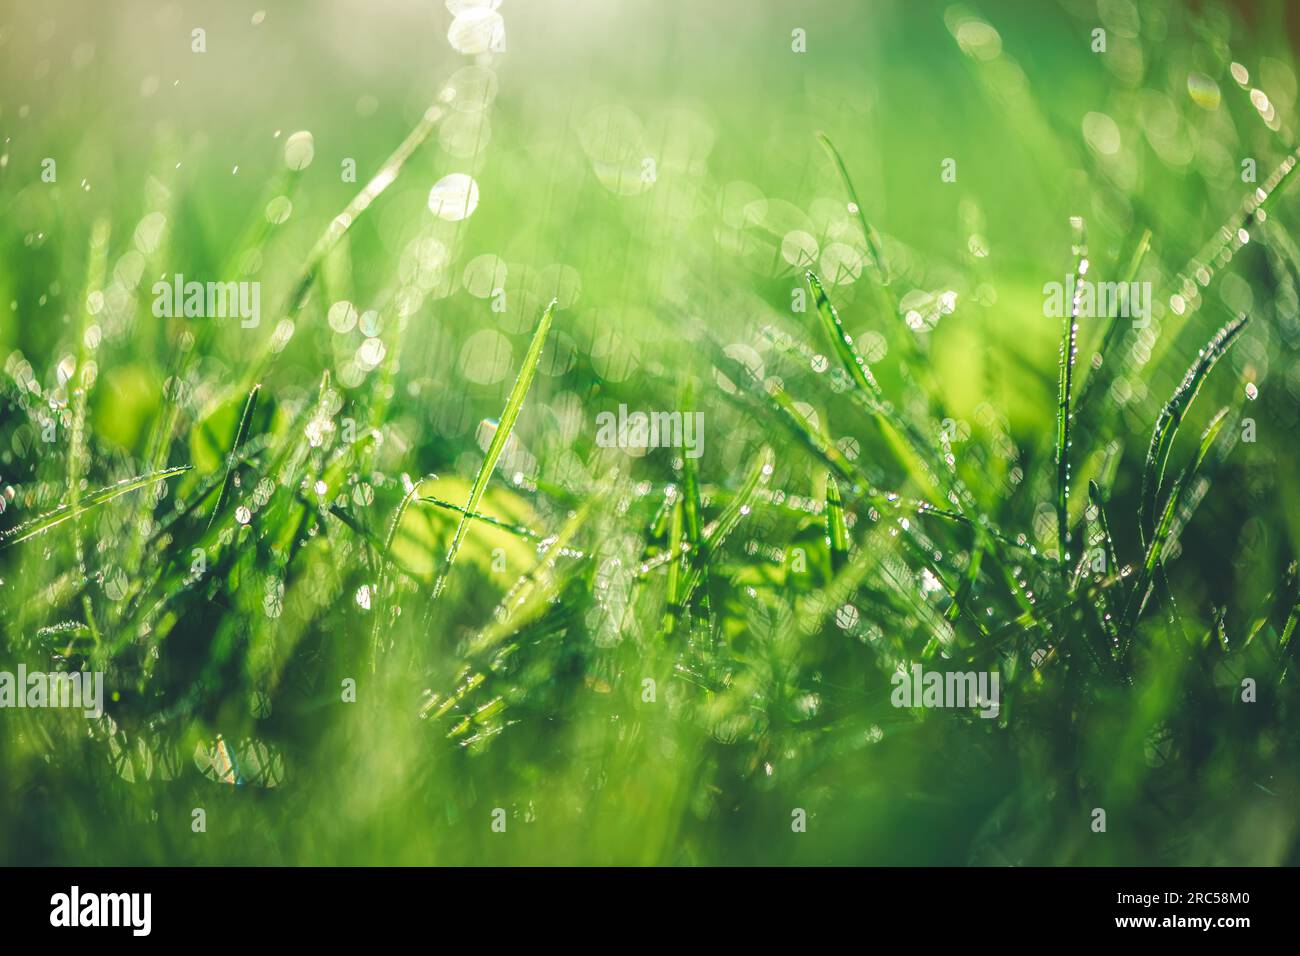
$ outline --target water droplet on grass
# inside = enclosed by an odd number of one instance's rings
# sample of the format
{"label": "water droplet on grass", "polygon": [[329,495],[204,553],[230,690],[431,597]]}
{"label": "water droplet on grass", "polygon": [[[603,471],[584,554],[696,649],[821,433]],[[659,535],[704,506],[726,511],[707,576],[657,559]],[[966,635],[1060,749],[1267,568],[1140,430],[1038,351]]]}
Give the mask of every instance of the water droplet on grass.
{"label": "water droplet on grass", "polygon": [[461,173],[453,173],[439,180],[430,191],[428,202],[430,210],[440,218],[449,221],[458,221],[469,217],[475,210],[478,204],[479,196],[478,186],[471,176]]}
{"label": "water droplet on grass", "polygon": [[310,131],[302,130],[294,133],[287,138],[284,149],[284,157],[287,167],[292,170],[301,170],[307,168],[314,159],[314,139]]}
{"label": "water droplet on grass", "polygon": [[336,332],[342,334],[349,332],[356,326],[358,315],[356,308],[350,301],[340,300],[331,306],[327,315],[329,325]]}

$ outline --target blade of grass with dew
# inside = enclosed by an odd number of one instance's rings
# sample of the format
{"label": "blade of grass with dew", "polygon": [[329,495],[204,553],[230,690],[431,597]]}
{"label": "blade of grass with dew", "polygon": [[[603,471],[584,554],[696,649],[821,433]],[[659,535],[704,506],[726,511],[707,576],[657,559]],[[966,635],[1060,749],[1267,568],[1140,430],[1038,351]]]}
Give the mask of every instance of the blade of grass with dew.
{"label": "blade of grass with dew", "polygon": [[[89,243],[86,281],[82,296],[76,340],[77,349],[73,374],[81,381],[68,383],[72,387],[71,396],[72,425],[70,435],[70,445],[66,458],[66,473],[65,482],[70,500],[80,487],[83,467],[87,459],[86,444],[86,411],[88,394],[95,380],[86,376],[88,325],[91,319],[90,306],[91,297],[96,294],[102,295],[106,275],[109,238],[109,226],[107,218],[99,217],[93,224]],[[80,520],[74,521],[74,547],[78,568],[83,576],[87,576],[84,545]]]}
{"label": "blade of grass with dew", "polygon": [[[1107,566],[1112,574],[1120,575],[1121,571],[1114,543],[1101,494],[1100,488],[1095,480],[1089,480],[1089,499],[1091,507],[1095,510],[1096,539],[1093,544],[1103,546]],[[1098,592],[1097,612],[1099,620],[1113,648],[1117,638],[1117,630],[1113,611],[1108,594],[1105,590]],[[1124,597],[1122,578],[1119,587],[1120,600]],[[1087,561],[1086,553],[1083,560]]]}
{"label": "blade of grass with dew", "polygon": [[377,605],[372,633],[371,649],[372,653],[371,665],[373,670],[377,664],[381,628],[385,626],[385,620],[391,580],[388,571],[391,560],[391,549],[397,530],[406,511],[418,495],[421,487],[425,481],[436,480],[436,475],[429,474],[411,484],[396,507],[390,520],[388,530],[380,549],[380,576],[376,601]]}
{"label": "blade of grass with dew", "polygon": [[898,594],[903,597],[921,621],[925,622],[925,631],[931,636],[925,651],[927,656],[944,647],[952,646],[957,633],[950,623],[962,617],[971,624],[982,638],[988,636],[987,625],[979,619],[962,596],[963,585],[954,586],[931,551],[921,545],[903,525],[908,532],[901,536],[901,541],[908,552],[928,569],[932,577],[949,599],[949,606],[942,614],[916,592],[914,572],[900,557],[900,563],[909,570],[906,576],[897,573],[898,565],[885,562],[882,575]]}
{"label": "blade of grass with dew", "polygon": [[1074,367],[1077,350],[1078,324],[1083,284],[1089,265],[1082,221],[1076,217],[1071,221],[1077,233],[1076,246],[1079,257],[1074,271],[1075,288],[1070,307],[1065,317],[1058,361],[1058,394],[1055,453],[1056,471],[1057,558],[1062,580],[1069,580],[1069,526],[1070,430],[1073,417],[1071,407]]}
{"label": "blade of grass with dew", "polygon": [[978,580],[980,571],[986,551],[982,545],[978,544],[972,550],[971,558],[952,602],[944,613],[945,618],[951,622],[957,618],[967,606],[971,594]]}
{"label": "blade of grass with dew", "polygon": [[469,514],[476,511],[479,503],[512,430],[534,377],[558,301],[553,298],[543,312],[535,330],[533,338],[512,388],[483,462],[471,488],[471,492],[447,553],[443,569],[433,589],[433,598],[437,599],[445,588],[447,579],[457,556],[470,521]]}
{"label": "blade of grass with dew", "polygon": [[[832,444],[808,423],[779,384],[759,382],[748,367],[726,355],[715,343],[716,354],[713,361],[719,370],[738,381],[748,381],[754,391],[759,391],[766,400],[759,408],[776,412],[778,421],[827,465],[852,485],[851,494],[882,509],[891,508],[904,502],[901,496],[873,493],[868,478]],[[960,513],[938,508],[925,500],[911,505],[918,515],[932,515],[967,526],[979,537],[986,536],[1009,547],[1020,547],[999,532]],[[1033,606],[1005,562],[993,555],[993,561],[1023,612],[1032,613]],[[937,578],[940,572],[927,556],[926,563]],[[749,407],[729,393],[725,396],[744,408]]]}
{"label": "blade of grass with dew", "polygon": [[77,515],[88,511],[129,492],[178,475],[190,470],[191,466],[181,465],[150,474],[133,477],[99,489],[72,503],[66,503],[51,511],[0,534],[0,551],[37,536]]}
{"label": "blade of grass with dew", "polygon": [[1119,576],[1112,574],[1057,602],[1034,607],[1013,618],[1008,618],[995,626],[989,633],[995,639],[1003,639],[1003,635],[1015,637],[1018,630],[1027,630],[1045,626],[1048,621],[1087,600],[1095,600],[1098,592],[1116,587],[1120,582]]}
{"label": "blade of grass with dew", "polygon": [[804,275],[813,296],[816,310],[837,355],[860,394],[869,398],[867,407],[879,424],[883,436],[904,467],[935,505],[949,499],[939,483],[938,470],[925,461],[920,449],[926,446],[925,439],[901,417],[886,411],[885,398],[868,365],[858,352],[816,274],[809,269]]}
{"label": "blade of grass with dew", "polygon": [[[774,411],[787,430],[820,458],[821,462],[850,483],[852,493],[883,509],[903,503],[901,496],[890,496],[869,491],[870,483],[866,475],[820,432],[812,426],[794,405],[792,400],[780,384],[758,382],[748,367],[719,351],[714,360],[720,371],[740,379],[748,379],[754,391],[760,391],[766,401],[762,407]],[[968,526],[974,525],[965,515],[936,507],[927,501],[917,501],[913,506],[918,514],[930,514]],[[743,402],[736,401],[740,407],[746,407]]]}
{"label": "blade of grass with dew", "polygon": [[[1281,585],[1270,590],[1254,612],[1253,619],[1244,629],[1246,635],[1240,644],[1241,649],[1248,648],[1269,624],[1279,593],[1291,593],[1295,586],[1297,565],[1292,561],[1283,576]],[[1289,601],[1288,607],[1293,607],[1296,601]]]}
{"label": "blade of grass with dew", "polygon": [[487,524],[505,531],[519,537],[536,541],[542,539],[542,535],[524,526],[508,522],[483,513],[469,512],[463,507],[443,500],[433,496],[422,496],[416,499],[421,503],[456,512],[473,520]]}
{"label": "blade of grass with dew", "polygon": [[858,352],[846,330],[838,313],[830,301],[818,276],[811,270],[805,270],[805,279],[812,293],[817,312],[839,359],[855,385],[879,402],[884,402],[884,395],[865,360]]}
{"label": "blade of grass with dew", "polygon": [[[852,483],[865,483],[865,474],[819,431],[813,427],[799,411],[783,387],[775,382],[760,382],[747,366],[725,354],[721,348],[717,348],[714,363],[722,373],[732,380],[739,391],[742,382],[750,385],[747,394],[757,394],[763,406],[776,414],[777,419],[790,433],[843,478]],[[748,411],[752,404],[724,392],[739,407]]]}
{"label": "blade of grass with dew", "polygon": [[679,613],[681,609],[680,590],[682,567],[688,556],[681,552],[683,522],[684,502],[679,499],[673,506],[670,517],[667,553],[673,558],[668,563],[664,616],[661,628],[662,636],[667,637],[675,631]]}
{"label": "blade of grass with dew", "polygon": [[234,440],[227,458],[225,475],[216,501],[210,514],[206,529],[210,530],[225,504],[233,480],[239,452],[247,439],[261,387],[259,383],[250,390],[244,406]]}
{"label": "blade of grass with dew", "polygon": [[1179,302],[1162,324],[1161,334],[1156,340],[1151,361],[1157,362],[1181,341],[1180,332],[1204,301],[1201,290],[1206,289],[1248,240],[1252,221],[1257,226],[1263,223],[1300,165],[1300,148],[1287,155],[1261,183],[1247,193],[1238,212],[1213,233],[1202,248],[1175,277],[1171,283]]}
{"label": "blade of grass with dew", "polygon": [[696,589],[702,581],[709,561],[733,531],[743,516],[749,513],[755,492],[760,484],[765,484],[773,472],[773,452],[770,446],[765,445],[760,449],[748,474],[735,496],[716,520],[704,531],[698,557],[685,583],[680,603],[682,607],[687,607]]}
{"label": "blade of grass with dew", "polygon": [[[1123,310],[1115,309],[1108,319],[1106,327],[1090,366],[1092,370],[1085,379],[1078,398],[1077,407],[1081,408],[1093,392],[1095,385],[1106,376],[1104,370],[1114,366],[1106,364],[1115,340],[1118,336],[1121,326],[1119,321]],[[1140,236],[1120,285],[1123,290],[1130,288],[1150,247],[1152,231],[1146,227]]]}
{"label": "blade of grass with dew", "polygon": [[672,512],[680,501],[681,494],[680,489],[673,485],[666,485],[663,490],[663,496],[650,523],[646,537],[646,553],[648,554],[652,543],[667,535]]}
{"label": "blade of grass with dew", "polygon": [[1168,497],[1159,523],[1154,532],[1136,582],[1128,597],[1121,629],[1124,652],[1132,643],[1132,633],[1137,621],[1146,605],[1154,585],[1154,577],[1161,560],[1166,542],[1183,493],[1191,477],[1197,472],[1227,418],[1229,408],[1225,406],[1213,418],[1203,434],[1197,454],[1192,465],[1181,474],[1172,487]]}
{"label": "blade of grass with dew", "polygon": [[1221,328],[1200,352],[1158,417],[1144,464],[1138,508],[1138,531],[1145,545],[1145,529],[1148,513],[1153,512],[1173,442],[1182,421],[1204,382],[1218,361],[1231,346],[1249,321],[1249,317],[1242,313]]}
{"label": "blade of grass with dew", "polygon": [[[584,553],[570,549],[569,545],[586,523],[599,496],[594,496],[581,503],[557,534],[546,541],[544,551],[539,545],[539,561],[515,583],[493,612],[491,623],[470,641],[466,656],[478,656],[490,650],[511,634],[517,631],[542,611],[563,585],[563,580],[558,582],[547,576],[555,570],[560,557],[586,558]],[[601,490],[607,489],[612,482],[604,481]]]}
{"label": "blade of grass with dew", "polygon": [[844,162],[841,156],[824,132],[816,131],[816,138],[834,164],[850,200],[852,210],[856,215],[873,258],[881,277],[881,285],[888,285],[891,281],[888,264],[883,251],[883,246],[877,231],[867,220]]}
{"label": "blade of grass with dew", "polygon": [[1278,656],[1280,665],[1276,683],[1278,687],[1282,685],[1289,672],[1293,654],[1291,648],[1297,624],[1300,623],[1300,599],[1291,606],[1278,646]]}
{"label": "blade of grass with dew", "polygon": [[[311,249],[280,314],[284,317],[295,315],[303,306],[322,261],[382,193],[393,184],[412,155],[428,138],[447,112],[440,98],[426,109],[419,122],[386,160],[379,170],[325,229]],[[273,348],[274,331],[263,342],[259,355],[250,365],[237,390],[244,391],[254,382],[265,378],[266,371],[280,352]]]}
{"label": "blade of grass with dew", "polygon": [[[383,549],[383,542],[372,530],[359,522],[355,517],[331,501],[323,510],[332,518],[337,518],[338,522],[376,551]],[[417,584],[423,583],[418,572],[400,562],[398,558],[390,557],[389,562],[409,580]],[[308,509],[316,509],[317,504],[300,491],[295,497]]]}
{"label": "blade of grass with dew", "polygon": [[832,571],[837,572],[845,565],[848,553],[848,536],[844,517],[843,504],[838,485],[832,473],[828,472],[825,477],[826,483],[826,517],[827,535]]}
{"label": "blade of grass with dew", "polygon": [[[809,431],[808,425],[779,385],[761,381],[745,366],[730,357],[714,342],[714,351],[720,357],[714,360],[720,370],[731,369],[740,371],[740,376],[728,373],[732,379],[749,381],[754,393],[761,393],[767,400],[764,404],[780,417],[783,425],[794,427],[796,436],[830,464],[845,480],[871,485],[859,468],[850,476],[842,465],[836,463],[838,449],[830,445],[828,438]],[[977,518],[959,512],[937,507],[927,501],[910,501],[906,507],[968,525],[987,549],[995,541],[1007,547],[1020,550],[1037,563],[1051,564],[1036,551],[1007,537],[981,515]],[[955,478],[955,471],[950,462],[948,470],[954,477],[953,493],[973,512],[978,511],[978,505],[969,491]],[[898,504],[905,502],[899,493],[872,491],[864,497],[878,507],[889,503]],[[869,414],[876,415],[875,399],[859,390],[851,390],[845,394]],[[795,343],[803,359],[811,360],[814,354],[812,350]],[[861,486],[850,490],[856,496],[862,496]]]}
{"label": "blade of grass with dew", "polygon": [[[682,504],[684,529],[679,529],[679,539],[675,549],[669,549],[676,572],[670,571],[670,581],[669,610],[674,616],[672,623],[674,630],[677,623],[677,614],[684,611],[689,618],[691,612],[689,606],[685,606],[681,596],[682,575],[699,562],[703,558],[702,537],[702,507],[700,491],[698,462],[690,456],[683,456],[683,500]],[[694,380],[688,380],[683,389],[681,401],[684,415],[690,416],[695,410]],[[680,533],[685,533],[685,544],[680,539]],[[704,599],[708,602],[707,590]]]}

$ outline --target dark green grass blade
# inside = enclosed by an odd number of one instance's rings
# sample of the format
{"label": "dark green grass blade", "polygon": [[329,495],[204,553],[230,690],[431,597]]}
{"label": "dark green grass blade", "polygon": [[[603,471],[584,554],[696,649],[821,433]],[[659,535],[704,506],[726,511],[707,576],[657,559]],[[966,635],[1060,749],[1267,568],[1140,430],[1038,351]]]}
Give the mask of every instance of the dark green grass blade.
{"label": "dark green grass blade", "polygon": [[532,540],[540,540],[542,535],[522,525],[514,524],[485,514],[474,512],[469,512],[461,506],[445,501],[434,496],[422,496],[416,499],[420,502],[456,512],[470,519],[484,523],[508,532],[516,536]]}
{"label": "dark green grass blade", "polygon": [[447,554],[443,570],[434,586],[433,597],[437,598],[445,587],[447,577],[454,563],[471,520],[470,515],[477,511],[479,502],[494,471],[497,462],[510,436],[536,372],[555,309],[559,303],[553,298],[540,318],[531,343],[511,391],[484,460],[475,479],[467,502]]}
{"label": "dark green grass blade", "polygon": [[680,590],[684,560],[681,551],[684,503],[679,499],[672,508],[669,523],[668,546],[667,553],[670,557],[667,574],[666,597],[666,605],[661,630],[663,636],[671,635],[676,628],[678,617],[682,610],[680,598]]}
{"label": "dark green grass blade", "polygon": [[1090,500],[1097,509],[1097,522],[1104,541],[1109,569],[1113,573],[1119,572],[1118,558],[1101,494],[1100,489],[1096,482],[1090,480],[1089,485]]}
{"label": "dark green grass blade", "polygon": [[866,361],[858,352],[844,326],[837,311],[829,299],[818,276],[809,269],[804,275],[812,293],[817,312],[839,359],[855,384],[878,401],[883,401],[884,396]]}
{"label": "dark green grass blade", "polygon": [[1157,420],[1144,464],[1138,513],[1139,531],[1145,544],[1147,516],[1153,514],[1172,444],[1183,419],[1205,380],[1215,365],[1237,338],[1250,319],[1245,314],[1238,316],[1220,329],[1201,351],[1170,399],[1165,405]]}
{"label": "dark green grass blade", "polygon": [[[1104,548],[1108,574],[1119,576],[1120,571],[1117,554],[1099,487],[1095,481],[1089,480],[1089,499],[1091,508],[1095,511],[1095,533],[1091,536],[1089,544],[1095,546],[1099,544]],[[1106,589],[1099,589],[1095,592],[1094,609],[1099,623],[1106,636],[1108,644],[1107,654],[1113,655],[1118,645],[1118,626],[1111,597]],[[1117,578],[1118,599],[1122,601],[1125,595],[1122,578]],[[1086,567],[1089,555],[1085,549],[1082,566]]]}
{"label": "dark green grass blade", "polygon": [[208,531],[220,513],[229,494],[240,451],[247,439],[261,387],[260,383],[251,389],[247,397],[235,438],[227,458],[227,467],[218,497],[211,512],[207,526]]}
{"label": "dark green grass blade", "polygon": [[826,512],[827,534],[832,570],[837,573],[846,563],[848,552],[848,536],[844,517],[843,504],[838,485],[833,474],[828,472],[826,476]]}
{"label": "dark green grass blade", "polygon": [[1278,654],[1280,666],[1276,684],[1280,687],[1286,679],[1289,672],[1293,655],[1292,647],[1294,634],[1298,623],[1300,623],[1300,599],[1291,608],[1281,636],[1279,642]]}
{"label": "dark green grass blade", "polygon": [[837,355],[861,395],[867,398],[866,406],[876,419],[886,441],[909,473],[925,491],[933,504],[939,505],[949,500],[939,482],[939,470],[928,462],[922,449],[929,450],[925,438],[898,415],[886,410],[885,398],[866,361],[857,350],[816,274],[809,269],[805,274],[819,317]]}
{"label": "dark green grass blade", "polygon": [[[701,525],[701,502],[699,485],[698,462],[690,456],[683,456],[684,512],[686,540],[694,547],[698,547],[700,541]],[[688,415],[695,411],[693,386],[688,385],[683,394],[683,412]]]}
{"label": "dark green grass blade", "polygon": [[1203,434],[1196,457],[1192,465],[1179,476],[1171,490],[1147,551],[1136,582],[1127,602],[1121,631],[1125,642],[1124,651],[1132,642],[1132,631],[1148,600],[1154,585],[1154,579],[1183,494],[1190,480],[1199,469],[1226,420],[1229,409],[1225,407],[1216,414]]}
{"label": "dark green grass blade", "polygon": [[695,591],[703,579],[708,560],[717,552],[744,516],[750,512],[756,491],[761,484],[766,484],[772,474],[774,453],[769,446],[763,446],[755,457],[754,462],[743,484],[721,515],[705,529],[698,559],[686,581],[680,602],[683,607],[688,605]]}

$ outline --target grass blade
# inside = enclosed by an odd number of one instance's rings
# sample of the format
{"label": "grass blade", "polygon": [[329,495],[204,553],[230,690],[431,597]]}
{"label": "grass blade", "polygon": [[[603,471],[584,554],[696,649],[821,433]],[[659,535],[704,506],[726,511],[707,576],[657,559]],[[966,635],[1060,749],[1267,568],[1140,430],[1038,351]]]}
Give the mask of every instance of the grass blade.
{"label": "grass blade", "polygon": [[805,275],[819,316],[836,353],[856,387],[858,397],[866,399],[866,407],[875,418],[886,441],[908,471],[923,489],[934,505],[950,500],[939,485],[938,470],[927,463],[920,449],[927,448],[925,439],[902,418],[886,410],[884,395],[868,364],[858,351],[816,274],[810,270]]}
{"label": "grass blade", "polygon": [[536,372],[555,309],[559,303],[553,298],[540,318],[531,343],[511,391],[486,455],[472,486],[471,491],[447,554],[443,570],[434,586],[433,598],[437,599],[444,589],[447,578],[456,558],[471,520],[470,514],[475,512],[502,452],[512,432],[514,425]]}
{"label": "grass blade", "polygon": [[857,195],[842,158],[825,133],[818,131],[815,137],[833,162],[849,197],[852,211],[856,213],[872,256],[880,273],[882,285],[888,285],[891,279],[887,262],[884,255],[881,240],[876,230],[866,219]]}
{"label": "grass blade", "polygon": [[206,530],[210,530],[225,503],[233,480],[235,468],[238,462],[238,455],[247,438],[261,385],[257,384],[251,389],[246,400],[234,441],[228,454],[226,472],[219,494],[209,518]]}
{"label": "grass blade", "polygon": [[[1117,576],[1120,600],[1124,597],[1123,580],[1100,489],[1095,480],[1089,480],[1089,497],[1090,509],[1094,515],[1088,541],[1090,547],[1103,546],[1107,573]],[[1099,623],[1107,638],[1107,656],[1112,656],[1118,645],[1118,629],[1112,602],[1106,590],[1098,588],[1093,606]],[[1089,564],[1089,554],[1086,548],[1080,565],[1081,579]],[[1075,589],[1079,586],[1076,580]]]}
{"label": "grass blade", "polygon": [[181,474],[189,470],[193,466],[183,465],[127,479],[100,489],[74,502],[65,504],[47,513],[0,534],[0,551],[36,536],[72,518],[129,492]]}
{"label": "grass blade", "polygon": [[1290,651],[1294,634],[1300,618],[1300,599],[1291,608],[1279,641],[1278,650],[1278,655],[1280,663],[1276,684],[1279,688],[1284,682],[1290,670],[1291,659],[1292,655]]}
{"label": "grass blade", "polygon": [[462,507],[433,496],[421,496],[417,500],[422,503],[428,504],[444,509],[454,511],[472,520],[476,520],[493,526],[516,536],[532,540],[542,540],[542,535],[522,525],[514,524],[482,513],[470,512]]}
{"label": "grass blade", "polygon": [[[385,161],[379,170],[328,225],[311,248],[280,313],[281,317],[291,317],[300,311],[327,255],[331,252],[378,198],[396,181],[407,162],[438,126],[448,111],[440,99],[431,104],[405,138]],[[280,353],[272,348],[273,334],[264,340],[257,358],[250,365],[240,384],[243,388],[263,377]]]}
{"label": "grass blade", "polygon": [[826,508],[827,537],[830,553],[832,570],[837,573],[846,563],[848,552],[848,537],[843,510],[843,504],[838,485],[832,473],[828,472],[826,476]]}
{"label": "grass blade", "polygon": [[809,269],[805,274],[805,278],[812,292],[816,308],[838,357],[855,384],[878,401],[885,400],[882,391],[871,372],[868,364],[855,347],[838,314],[825,292],[818,276]]}
{"label": "grass blade", "polygon": [[[686,537],[692,546],[698,546],[700,539],[702,506],[700,497],[698,467],[697,460],[689,456],[683,456],[684,512]],[[691,415],[695,410],[693,385],[688,385],[684,392],[682,406],[684,415]]]}
{"label": "grass blade", "polygon": [[741,487],[720,516],[705,529],[698,560],[686,582],[680,601],[683,607],[688,606],[694,592],[703,579],[708,560],[715,554],[743,517],[750,512],[755,494],[760,484],[766,484],[772,473],[774,456],[772,448],[765,445],[758,452],[750,471]]}
{"label": "grass blade", "polygon": [[387,626],[389,592],[391,587],[389,568],[392,561],[391,548],[399,526],[406,511],[419,492],[423,482],[436,479],[436,475],[430,474],[410,484],[394,511],[380,551],[380,576],[377,591],[377,606],[372,633],[372,669],[379,651],[381,628]]}
{"label": "grass blade", "polygon": [[1203,349],[1158,417],[1144,465],[1139,503],[1138,518],[1139,531],[1145,544],[1146,515],[1153,512],[1174,438],[1183,419],[1205,380],[1216,363],[1233,343],[1250,320],[1243,313],[1221,328]]}
{"label": "grass blade", "polygon": [[[1075,270],[1075,289],[1071,306],[1065,318],[1058,361],[1058,401],[1056,419],[1056,442],[1055,446],[1058,561],[1062,577],[1068,576],[1069,521],[1068,516],[1070,467],[1069,461],[1073,372],[1077,350],[1078,322],[1084,277],[1088,269],[1086,246],[1077,243],[1080,257]],[[1075,228],[1081,232],[1082,221],[1075,219]]]}
{"label": "grass blade", "polygon": [[661,636],[670,636],[676,628],[678,616],[682,609],[679,597],[682,569],[685,557],[681,554],[684,503],[679,499],[672,507],[669,522],[669,532],[667,553],[671,558],[668,564],[666,594],[666,607],[661,627]]}
{"label": "grass blade", "polygon": [[[1079,396],[1077,404],[1080,408],[1093,392],[1094,387],[1099,381],[1108,378],[1102,370],[1110,368],[1105,364],[1121,327],[1120,322],[1121,310],[1116,309],[1109,318],[1100,343],[1092,359],[1092,373],[1087,376]],[[1150,248],[1152,233],[1149,228],[1144,229],[1135,248],[1120,287],[1128,288],[1135,279],[1142,262]]]}
{"label": "grass blade", "polygon": [[1197,472],[1227,418],[1229,409],[1225,406],[1214,417],[1203,434],[1197,455],[1192,465],[1180,475],[1171,490],[1147,551],[1138,579],[1127,601],[1122,629],[1125,641],[1124,650],[1132,643],[1132,630],[1148,600],[1154,584],[1154,576],[1160,562],[1183,493],[1193,475]]}

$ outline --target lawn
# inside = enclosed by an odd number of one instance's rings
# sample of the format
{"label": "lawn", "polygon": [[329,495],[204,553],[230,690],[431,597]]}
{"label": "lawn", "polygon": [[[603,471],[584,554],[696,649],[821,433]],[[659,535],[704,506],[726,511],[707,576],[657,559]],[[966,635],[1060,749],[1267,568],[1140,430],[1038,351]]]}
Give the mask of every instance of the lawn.
{"label": "lawn", "polygon": [[[11,864],[622,864],[1293,865],[1300,862],[1300,694],[1293,637],[1300,614],[1300,325],[1295,58],[1300,12],[1280,2],[866,3],[330,0],[312,5],[55,0],[0,9],[0,862]],[[104,687],[95,707],[50,706],[73,674]],[[20,669],[49,678],[42,705],[14,678]]]}

